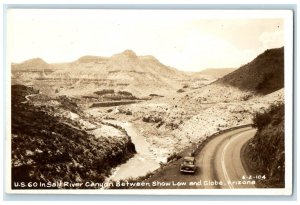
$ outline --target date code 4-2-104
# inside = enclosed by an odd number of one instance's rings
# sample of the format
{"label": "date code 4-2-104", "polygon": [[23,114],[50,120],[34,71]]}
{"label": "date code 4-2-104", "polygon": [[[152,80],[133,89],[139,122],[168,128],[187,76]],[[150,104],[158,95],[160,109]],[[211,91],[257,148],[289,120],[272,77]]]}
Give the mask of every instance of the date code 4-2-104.
{"label": "date code 4-2-104", "polygon": [[245,180],[265,180],[266,179],[266,175],[249,175],[247,176],[242,176],[242,179]]}

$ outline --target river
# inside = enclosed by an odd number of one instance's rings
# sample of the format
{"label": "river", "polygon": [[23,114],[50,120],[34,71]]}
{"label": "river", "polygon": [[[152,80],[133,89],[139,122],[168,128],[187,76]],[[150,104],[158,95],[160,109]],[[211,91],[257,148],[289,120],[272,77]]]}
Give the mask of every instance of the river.
{"label": "river", "polygon": [[134,178],[146,175],[149,172],[151,172],[159,168],[159,162],[155,160],[155,158],[149,149],[150,145],[145,139],[145,137],[140,133],[138,131],[131,123],[127,122],[123,122],[115,120],[105,120],[110,123],[118,125],[124,128],[127,132],[135,146],[137,153],[125,163],[120,165],[113,170],[111,175],[108,180],[113,180],[115,181],[123,179]]}

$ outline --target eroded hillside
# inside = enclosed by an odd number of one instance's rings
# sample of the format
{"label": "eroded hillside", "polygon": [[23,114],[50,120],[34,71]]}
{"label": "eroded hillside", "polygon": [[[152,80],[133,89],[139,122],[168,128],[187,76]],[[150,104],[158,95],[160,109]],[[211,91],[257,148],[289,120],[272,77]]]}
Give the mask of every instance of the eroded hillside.
{"label": "eroded hillside", "polygon": [[242,90],[253,91],[262,94],[268,94],[273,92],[282,88],[284,84],[284,47],[279,48],[267,50],[263,53],[258,56],[251,62],[241,67],[237,70],[227,75],[223,78],[217,81],[219,83],[236,87]]}
{"label": "eroded hillside", "polygon": [[165,96],[176,92],[185,85],[193,83],[192,87],[204,85],[216,79],[207,79],[207,76],[201,75],[196,79],[192,76],[168,66],[164,65],[152,56],[137,56],[132,50],[126,50],[123,52],[110,57],[88,56],[84,56],[75,61],[68,63],[49,64],[41,59],[32,59],[19,64],[12,64],[12,82],[29,86],[38,87],[41,91],[51,95],[64,95],[73,96],[90,95],[95,91],[114,88],[116,90],[123,90],[131,93],[139,97],[146,97],[152,94]]}
{"label": "eroded hillside", "polygon": [[[42,96],[35,89],[20,85],[14,85],[12,88],[12,130],[11,139],[12,153],[11,151],[12,179],[13,182],[34,182],[55,183],[62,181],[73,183],[83,183],[87,181],[95,181],[100,182],[104,180],[110,173],[111,168],[125,161],[135,153],[135,148],[126,132],[118,127],[114,127],[108,124],[103,124],[85,116],[78,106],[73,101],[66,97],[63,99],[51,99],[47,96]],[[13,183],[11,188],[20,188],[17,183]],[[98,130],[97,135],[88,130]],[[76,188],[87,188],[83,185]],[[55,187],[53,188],[68,188],[68,187]]]}

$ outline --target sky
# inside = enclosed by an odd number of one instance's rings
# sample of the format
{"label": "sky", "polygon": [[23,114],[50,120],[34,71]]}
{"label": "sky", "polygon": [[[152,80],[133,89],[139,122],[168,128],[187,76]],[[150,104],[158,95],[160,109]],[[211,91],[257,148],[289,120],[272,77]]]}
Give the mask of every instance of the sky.
{"label": "sky", "polygon": [[284,21],[282,17],[273,13],[268,15],[266,11],[262,12],[244,11],[210,11],[188,10],[99,10],[78,10],[72,9],[68,10],[42,9],[9,9],[7,15],[7,54],[10,62],[19,63],[26,60],[39,57],[49,63],[68,62],[73,61],[84,55],[109,56],[122,52],[127,49],[133,50],[137,55],[152,55],[164,64],[184,71],[198,71],[208,68],[236,68],[251,61],[258,55],[267,49],[280,47],[284,46]]}

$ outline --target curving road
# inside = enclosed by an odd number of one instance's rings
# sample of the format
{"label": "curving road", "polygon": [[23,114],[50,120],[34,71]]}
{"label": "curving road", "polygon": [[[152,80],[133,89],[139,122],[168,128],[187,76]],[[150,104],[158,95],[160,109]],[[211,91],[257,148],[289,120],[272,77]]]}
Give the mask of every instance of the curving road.
{"label": "curving road", "polygon": [[[192,189],[224,189],[247,188],[255,188],[255,183],[254,179],[244,178],[249,176],[242,163],[243,157],[241,154],[241,150],[247,141],[254,137],[256,130],[250,127],[246,127],[226,132],[214,137],[209,141],[195,157],[196,159],[196,164],[198,168],[196,173],[191,175],[189,174],[183,174],[179,172],[181,160],[167,167],[160,172],[149,179],[148,182],[159,181],[170,182],[175,185],[167,188]],[[163,187],[151,187],[154,188],[165,188]],[[179,187],[178,183],[182,182]]]}
{"label": "curving road", "polygon": [[36,93],[38,94],[30,94],[25,96],[25,98],[26,100],[20,103],[24,103],[22,104],[26,103],[32,99],[29,98],[37,95],[41,93]]}
{"label": "curving road", "polygon": [[253,137],[256,131],[255,129],[249,127],[227,132],[216,137],[207,143],[206,145],[196,157],[199,169],[198,176],[202,183],[202,188],[224,188],[228,189],[239,188],[255,188],[255,185],[252,184],[252,180],[247,179],[248,175],[243,165],[241,155],[241,151],[244,144]]}

